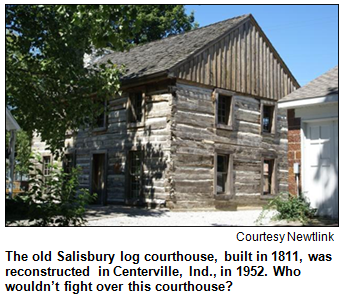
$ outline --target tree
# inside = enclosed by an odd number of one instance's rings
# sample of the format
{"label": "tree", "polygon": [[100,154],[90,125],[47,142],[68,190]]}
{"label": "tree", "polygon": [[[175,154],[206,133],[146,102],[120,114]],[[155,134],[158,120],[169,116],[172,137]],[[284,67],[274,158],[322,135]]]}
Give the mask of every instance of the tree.
{"label": "tree", "polygon": [[[65,173],[55,165],[51,165],[51,172],[49,176],[44,176],[42,172],[39,168],[34,168],[31,162],[29,175],[30,181],[30,189],[18,194],[12,199],[6,199],[6,212],[5,216],[7,225],[14,224],[25,226],[79,226],[85,224],[86,220],[84,219],[85,205],[96,201],[96,195],[91,195],[87,189],[80,189],[78,179],[80,173],[80,169],[74,168],[69,173]],[[26,219],[26,223],[21,221]]]}
{"label": "tree", "polygon": [[39,131],[42,139],[50,145],[52,150],[60,149],[63,145],[66,129],[76,130],[84,125],[103,109],[99,103],[94,100],[94,95],[101,99],[105,99],[114,95],[120,89],[120,82],[121,68],[109,62],[109,64],[85,68],[83,59],[85,54],[91,54],[95,49],[104,48],[109,48],[116,51],[123,50],[143,42],[147,42],[173,34],[190,30],[196,26],[193,15],[186,15],[183,5],[6,5],[6,105],[10,108],[24,130],[28,132]]}
{"label": "tree", "polygon": [[[29,174],[30,160],[32,152],[31,151],[31,137],[25,131],[21,130],[17,132],[16,140],[15,155],[16,164],[15,162],[15,173],[19,174],[21,176]],[[10,134],[8,131],[6,134],[6,145],[8,145],[9,144]]]}
{"label": "tree", "polygon": [[140,22],[140,31],[133,34],[133,40],[135,44],[143,43],[164,38],[170,35],[174,35],[188,31],[198,27],[198,24],[194,20],[194,14],[186,15],[184,9],[183,5],[140,5],[138,6],[131,6],[131,9],[137,10],[137,15],[136,19]]}

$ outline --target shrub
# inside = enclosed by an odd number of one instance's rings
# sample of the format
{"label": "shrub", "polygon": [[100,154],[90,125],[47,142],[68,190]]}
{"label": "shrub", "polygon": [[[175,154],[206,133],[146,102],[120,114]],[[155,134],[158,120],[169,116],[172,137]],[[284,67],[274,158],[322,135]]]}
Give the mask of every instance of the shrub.
{"label": "shrub", "polygon": [[19,197],[15,197],[12,199],[6,194],[5,208],[6,214],[6,222],[17,219],[24,218],[28,218],[29,205],[28,202],[24,201]]}
{"label": "shrub", "polygon": [[296,196],[289,194],[288,193],[288,197],[283,194],[281,194],[270,200],[268,204],[264,207],[259,217],[256,222],[261,223],[262,219],[265,217],[267,212],[271,210],[276,210],[277,214],[271,219],[276,220],[299,221],[303,224],[307,223],[311,219],[315,217],[316,209],[311,208],[309,202],[304,195]]}
{"label": "shrub", "polygon": [[25,210],[25,213],[21,215],[21,218],[27,218],[30,226],[78,226],[85,224],[86,220],[84,219],[85,205],[93,201],[95,196],[90,195],[89,191],[85,189],[78,189],[78,181],[79,169],[74,168],[70,173],[65,173],[56,166],[51,166],[51,171],[49,176],[43,176],[41,169],[35,169],[30,166],[31,173],[29,182],[30,186],[29,191],[18,194],[6,207],[6,216],[7,224],[16,223],[13,219],[19,217],[9,214],[14,211],[14,205],[17,204]]}

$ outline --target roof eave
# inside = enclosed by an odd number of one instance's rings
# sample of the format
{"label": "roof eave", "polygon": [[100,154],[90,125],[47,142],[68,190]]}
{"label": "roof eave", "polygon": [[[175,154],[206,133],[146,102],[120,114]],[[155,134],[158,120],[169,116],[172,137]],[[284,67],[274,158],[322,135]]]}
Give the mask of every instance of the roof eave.
{"label": "roof eave", "polygon": [[331,94],[329,95],[328,95],[317,97],[302,99],[282,100],[281,99],[278,103],[278,108],[294,109],[304,107],[312,106],[316,105],[333,104],[337,102],[338,102],[338,94]]}
{"label": "roof eave", "polygon": [[144,76],[131,79],[123,79],[122,82],[122,86],[121,84],[122,89],[126,89],[131,87],[134,86],[143,85],[149,83],[153,81],[159,81],[161,80],[171,78],[167,75],[169,75],[169,71],[168,70],[164,70],[159,72],[147,75]]}

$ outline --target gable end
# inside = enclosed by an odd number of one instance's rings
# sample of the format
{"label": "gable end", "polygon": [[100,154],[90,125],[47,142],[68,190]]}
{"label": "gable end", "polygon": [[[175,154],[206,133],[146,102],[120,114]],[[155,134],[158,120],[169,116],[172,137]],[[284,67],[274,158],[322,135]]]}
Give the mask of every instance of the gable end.
{"label": "gable end", "polygon": [[246,19],[230,30],[225,34],[196,53],[193,54],[170,70],[176,78],[201,84],[231,90],[240,93],[263,98],[277,100],[282,98],[299,88],[298,83],[274,48],[257,23],[251,15]]}

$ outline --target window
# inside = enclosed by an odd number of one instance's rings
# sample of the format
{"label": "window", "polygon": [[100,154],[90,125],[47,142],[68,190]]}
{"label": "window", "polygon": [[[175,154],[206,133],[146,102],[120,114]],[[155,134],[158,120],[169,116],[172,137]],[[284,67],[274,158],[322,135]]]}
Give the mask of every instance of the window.
{"label": "window", "polygon": [[51,156],[43,156],[43,175],[46,176],[50,175],[51,171]]}
{"label": "window", "polygon": [[142,155],[141,151],[130,151],[129,154],[128,160],[129,168],[128,172],[129,174],[129,178],[128,195],[130,200],[139,200],[141,195],[142,172]]}
{"label": "window", "polygon": [[102,112],[101,114],[96,117],[96,124],[95,122],[96,128],[101,128],[105,127],[105,112]]}
{"label": "window", "polygon": [[92,130],[93,131],[102,131],[106,130],[107,126],[107,100],[99,100],[96,95],[92,95],[92,99],[94,106],[93,108],[92,106],[93,112],[93,113],[92,117],[87,116],[86,118],[85,116],[85,124],[87,124],[88,128]]}
{"label": "window", "polygon": [[275,133],[276,125],[275,107],[274,105],[262,104],[261,105],[261,132],[264,133]]}
{"label": "window", "polygon": [[269,159],[263,158],[262,161],[262,195],[271,195],[276,194],[276,168],[275,159]]}
{"label": "window", "polygon": [[229,121],[231,106],[231,102],[232,98],[228,96],[220,95],[219,94],[218,101],[218,124],[220,124],[229,125]]}
{"label": "window", "polygon": [[215,165],[214,188],[214,194],[219,197],[227,197],[232,196],[233,192],[233,173],[232,169],[233,169],[232,155],[227,153],[216,153],[215,158]]}
{"label": "window", "polygon": [[129,94],[128,107],[128,122],[131,123],[139,123],[139,124],[144,122],[144,94],[141,92],[137,92],[135,93],[131,93]]}
{"label": "window", "polygon": [[233,129],[234,119],[233,121],[234,116],[233,107],[234,109],[233,93],[230,92],[225,90],[217,89],[216,92],[216,127],[219,128],[231,130]]}
{"label": "window", "polygon": [[64,173],[70,174],[72,170],[73,167],[75,167],[75,160],[74,153],[68,153],[64,155],[63,162],[63,169]]}
{"label": "window", "polygon": [[106,110],[107,102],[105,99],[102,103],[102,105],[99,104],[99,107],[98,114],[94,116],[94,129],[97,130],[102,130],[106,129]]}

